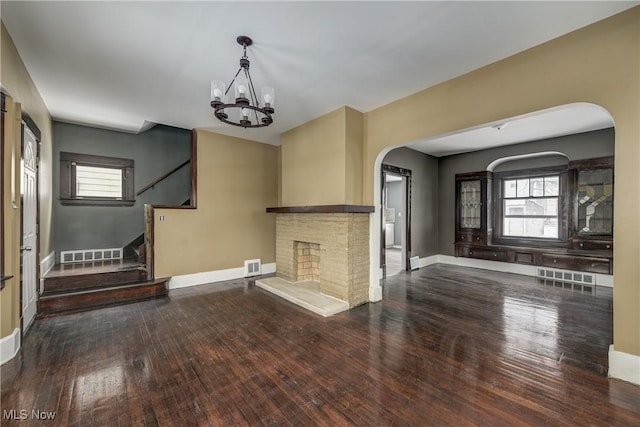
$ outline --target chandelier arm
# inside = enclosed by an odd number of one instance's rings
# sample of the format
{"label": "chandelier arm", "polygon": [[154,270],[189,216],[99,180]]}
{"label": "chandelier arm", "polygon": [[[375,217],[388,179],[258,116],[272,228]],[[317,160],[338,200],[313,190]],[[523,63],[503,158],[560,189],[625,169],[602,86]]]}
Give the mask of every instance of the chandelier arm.
{"label": "chandelier arm", "polygon": [[242,69],[242,66],[236,73],[226,90],[224,95],[228,95],[227,94],[235,81],[235,80]]}
{"label": "chandelier arm", "polygon": [[246,71],[245,69],[245,73],[248,79],[250,88],[251,95],[253,102],[256,107],[259,107],[258,100],[253,83],[250,74],[247,69]]}
{"label": "chandelier arm", "polygon": [[[245,74],[248,80],[249,84],[250,92],[250,96],[254,106],[257,108],[260,108],[259,103],[258,105],[257,97],[253,83],[248,69],[245,69]],[[259,123],[259,119],[258,117],[257,110],[253,110],[254,112],[256,122]]]}

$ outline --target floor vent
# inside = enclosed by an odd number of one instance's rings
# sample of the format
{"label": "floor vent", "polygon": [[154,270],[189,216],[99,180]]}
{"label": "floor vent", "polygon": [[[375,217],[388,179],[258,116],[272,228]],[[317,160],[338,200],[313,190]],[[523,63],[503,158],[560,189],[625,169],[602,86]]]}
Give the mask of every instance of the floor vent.
{"label": "floor vent", "polygon": [[248,260],[244,261],[244,277],[249,277],[254,276],[261,275],[261,260],[259,259],[255,259],[253,260]]}
{"label": "floor vent", "polygon": [[590,273],[577,272],[562,270],[543,268],[539,268],[536,275],[541,279],[557,281],[561,282],[574,283],[586,285],[595,285],[595,275]]}
{"label": "floor vent", "polygon": [[60,256],[60,263],[87,262],[123,259],[123,248],[109,248],[107,249],[95,249],[85,250],[61,251]]}

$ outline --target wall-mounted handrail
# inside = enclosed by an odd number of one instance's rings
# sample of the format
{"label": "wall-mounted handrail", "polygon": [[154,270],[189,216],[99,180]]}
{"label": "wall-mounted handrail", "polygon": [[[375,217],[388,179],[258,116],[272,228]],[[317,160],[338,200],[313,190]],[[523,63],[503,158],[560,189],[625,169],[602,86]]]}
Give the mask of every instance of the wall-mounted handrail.
{"label": "wall-mounted handrail", "polygon": [[189,159],[157,179],[148,185],[144,187],[136,193],[136,197],[140,195],[146,191],[152,188],[160,182],[162,181],[177,171],[191,162],[191,160]]}

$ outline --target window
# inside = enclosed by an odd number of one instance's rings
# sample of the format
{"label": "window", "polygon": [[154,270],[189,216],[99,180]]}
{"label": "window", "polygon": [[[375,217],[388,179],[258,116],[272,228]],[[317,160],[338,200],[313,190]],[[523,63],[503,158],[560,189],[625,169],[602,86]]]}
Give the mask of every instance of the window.
{"label": "window", "polygon": [[135,204],[133,174],[134,160],[72,153],[60,152],[60,199],[62,204],[71,205],[85,205],[130,206]]}
{"label": "window", "polygon": [[502,217],[502,236],[509,237],[560,239],[560,176],[550,176],[528,177],[503,180]]}

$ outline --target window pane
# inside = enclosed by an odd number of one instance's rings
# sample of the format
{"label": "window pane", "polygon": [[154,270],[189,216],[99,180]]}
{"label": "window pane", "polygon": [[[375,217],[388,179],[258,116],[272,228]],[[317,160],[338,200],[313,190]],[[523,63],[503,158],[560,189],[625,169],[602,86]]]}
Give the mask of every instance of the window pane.
{"label": "window pane", "polygon": [[504,200],[504,216],[517,215],[537,216],[550,215],[557,215],[558,211],[558,198],[550,198],[538,199],[531,198],[527,199]]}
{"label": "window pane", "polygon": [[530,182],[531,188],[531,196],[536,197],[542,197],[544,194],[544,178],[531,178]]}
{"label": "window pane", "polygon": [[504,216],[517,215],[525,215],[527,211],[525,211],[527,200],[521,199],[514,200],[504,200]]}
{"label": "window pane", "polygon": [[504,197],[507,198],[511,198],[516,197],[516,180],[505,180],[504,183]]}
{"label": "window pane", "polygon": [[504,218],[503,234],[506,236],[517,237],[550,238],[558,239],[558,222],[557,218]]}
{"label": "window pane", "polygon": [[558,196],[559,194],[559,177],[555,176],[556,177],[545,177],[544,180],[544,196]]}
{"label": "window pane", "polygon": [[529,180],[528,178],[526,179],[518,179],[517,182],[517,197],[528,197],[530,196],[529,191]]}
{"label": "window pane", "polygon": [[525,218],[504,218],[503,233],[506,236],[524,236],[524,224]]}
{"label": "window pane", "polygon": [[558,214],[558,199],[556,198],[546,198],[544,199],[538,199],[535,201],[539,202],[543,209],[544,215],[552,215],[557,216]]}
{"label": "window pane", "polygon": [[76,165],[76,193],[78,197],[93,197],[122,198],[122,169],[106,168]]}

